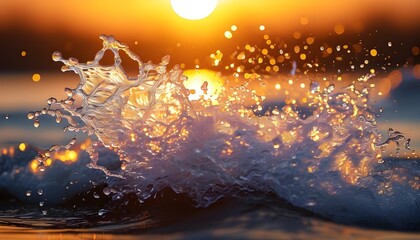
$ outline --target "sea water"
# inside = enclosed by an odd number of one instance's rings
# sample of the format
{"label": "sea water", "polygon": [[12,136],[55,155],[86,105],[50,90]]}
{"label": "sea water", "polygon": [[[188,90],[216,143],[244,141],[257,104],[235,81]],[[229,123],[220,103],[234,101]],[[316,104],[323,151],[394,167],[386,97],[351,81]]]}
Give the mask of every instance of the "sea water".
{"label": "sea water", "polygon": [[[253,72],[240,81],[227,77],[217,91],[210,98],[206,96],[210,82],[205,81],[199,86],[203,93],[197,100],[188,97],[196,91],[183,85],[188,80],[179,66],[170,67],[169,56],[163,57],[160,63],[144,62],[124,44],[109,36],[102,35],[103,47],[90,62],[81,63],[75,58],[66,59],[58,52],[53,53],[52,60],[64,63],[62,70],[75,72],[80,78],[80,83],[74,88],[64,88],[68,98],[60,100],[53,97],[47,100],[47,108],[27,114],[37,128],[41,124],[38,117],[50,114],[57,122],[66,121],[65,132],[83,132],[91,138],[90,142],[78,143],[76,137],[65,145],[54,145],[49,149],[34,155],[36,161],[33,170],[49,174],[52,156],[58,152],[70,151],[81,143],[87,145],[80,149],[78,170],[85,174],[74,183],[84,182],[72,190],[73,196],[87,191],[91,199],[104,199],[115,204],[106,204],[89,217],[98,223],[98,218],[116,215],[116,205],[142,205],[168,191],[169,198],[182,195],[182,203],[194,209],[217,208],[217,204],[228,199],[242,199],[246,202],[274,205],[275,212],[284,212],[284,204],[290,207],[339,223],[382,228],[415,230],[419,228],[420,204],[420,167],[410,146],[410,139],[397,130],[390,129],[387,136],[380,135],[377,124],[377,111],[373,108],[371,98],[375,88],[371,73],[342,84],[310,76],[306,73],[293,79],[303,83],[292,93],[276,101],[261,93],[282,89],[281,85],[266,84],[271,76],[261,76]],[[133,77],[124,70],[121,54],[125,54],[138,65],[138,71]],[[106,66],[100,63],[106,51],[113,53],[114,63]],[[398,154],[406,158],[383,158],[384,150],[390,147]],[[38,195],[40,200],[48,192],[40,188],[37,192],[27,191],[25,196]],[[140,222],[149,217],[141,215],[130,218]],[[238,52],[237,59],[245,58]],[[292,85],[294,80],[289,79],[287,84]],[[85,176],[92,171],[97,175]],[[40,214],[49,216],[44,209]]]}

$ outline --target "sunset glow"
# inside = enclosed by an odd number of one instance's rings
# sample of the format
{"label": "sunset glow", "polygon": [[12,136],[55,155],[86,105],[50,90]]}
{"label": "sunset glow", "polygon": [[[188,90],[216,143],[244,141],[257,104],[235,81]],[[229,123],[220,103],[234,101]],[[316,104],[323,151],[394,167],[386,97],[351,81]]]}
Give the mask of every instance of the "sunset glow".
{"label": "sunset glow", "polygon": [[218,3],[218,0],[171,0],[171,3],[172,7],[177,14],[182,17],[189,20],[199,20],[205,18],[211,14],[215,9]]}

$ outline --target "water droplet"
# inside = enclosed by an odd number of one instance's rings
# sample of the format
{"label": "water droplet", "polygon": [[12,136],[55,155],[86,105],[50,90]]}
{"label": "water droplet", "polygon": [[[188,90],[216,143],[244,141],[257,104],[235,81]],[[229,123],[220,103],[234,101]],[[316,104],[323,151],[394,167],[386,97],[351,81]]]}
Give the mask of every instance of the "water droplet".
{"label": "water droplet", "polygon": [[106,187],[103,189],[103,193],[108,196],[109,195],[112,193],[115,193],[116,192],[114,188],[110,187]]}
{"label": "water droplet", "polygon": [[317,205],[317,204],[316,200],[313,199],[309,199],[305,204],[305,206],[307,206],[311,207]]}
{"label": "water droplet", "polygon": [[69,69],[70,68],[66,66],[62,66],[61,69],[62,72],[68,71]]}
{"label": "water droplet", "polygon": [[43,191],[44,193],[43,189],[40,188],[40,190],[39,188],[37,192],[39,196],[40,194],[40,196],[43,195]]}
{"label": "water droplet", "polygon": [[233,36],[232,32],[230,31],[226,31],[225,30],[224,35],[227,39],[231,39]]}
{"label": "water droplet", "polygon": [[120,168],[122,169],[120,170],[126,170],[127,165],[126,161],[122,161],[121,164]]}
{"label": "water droplet", "polygon": [[272,140],[273,148],[275,149],[279,149],[280,147],[281,142],[279,138],[277,137]]}
{"label": "water droplet", "polygon": [[35,82],[39,82],[41,78],[41,75],[37,73],[32,75],[32,80]]}
{"label": "water droplet", "polygon": [[72,138],[72,140],[64,147],[68,149],[69,148],[74,145],[77,141],[77,139],[76,138]]}
{"label": "water droplet", "polygon": [[327,88],[327,92],[330,93],[334,91],[335,87],[335,85],[334,84],[330,84]]}
{"label": "water droplet", "polygon": [[62,118],[60,117],[56,117],[56,123],[60,123],[62,120]]}
{"label": "water droplet", "polygon": [[52,56],[53,61],[59,61],[62,59],[62,55],[61,52],[60,52],[57,51],[53,53]]}
{"label": "water droplet", "polygon": [[68,100],[67,98],[64,102],[65,104],[70,105],[74,104],[75,100],[76,99],[70,98]]}
{"label": "water droplet", "polygon": [[42,214],[45,215],[47,215],[47,210],[42,210]]}
{"label": "water droplet", "polygon": [[35,117],[35,116],[34,112],[29,112],[27,116],[28,119],[31,120]]}
{"label": "water droplet", "polygon": [[57,102],[57,99],[52,97],[48,99],[47,100],[47,104],[49,105],[53,104]]}
{"label": "water droplet", "polygon": [[411,139],[409,137],[404,143],[404,147],[408,150],[410,150],[410,143]]}
{"label": "water droplet", "polygon": [[168,65],[170,61],[170,57],[171,56],[168,55],[164,56],[161,60],[161,64],[164,65]]}
{"label": "water droplet", "polygon": [[39,204],[40,207],[43,207],[44,206],[44,202],[42,201],[40,201]]}
{"label": "water droplet", "polygon": [[319,83],[315,81],[311,81],[310,86],[310,92],[313,93],[318,92],[320,87]]}
{"label": "water droplet", "polygon": [[93,195],[95,199],[99,199],[101,197],[95,192],[93,192]]}
{"label": "water droplet", "polygon": [[100,216],[104,216],[106,214],[107,210],[105,209],[101,209],[98,211],[98,215]]}
{"label": "water droplet", "polygon": [[38,128],[40,125],[40,123],[38,119],[36,119],[33,124],[35,128]]}
{"label": "water droplet", "polygon": [[65,88],[65,92],[68,97],[72,97],[73,95],[73,90],[69,88]]}
{"label": "water droplet", "polygon": [[164,74],[166,71],[166,67],[167,66],[164,65],[156,67],[155,71],[156,70],[159,74]]}
{"label": "water droplet", "polygon": [[75,57],[71,57],[68,59],[69,63],[69,64],[73,65],[77,65],[79,63],[78,59],[74,58]]}
{"label": "water droplet", "polygon": [[26,190],[26,195],[27,197],[31,196],[31,191],[29,189],[27,192]]}
{"label": "water droplet", "polygon": [[124,196],[120,193],[117,193],[112,196],[112,200],[115,201],[120,199]]}

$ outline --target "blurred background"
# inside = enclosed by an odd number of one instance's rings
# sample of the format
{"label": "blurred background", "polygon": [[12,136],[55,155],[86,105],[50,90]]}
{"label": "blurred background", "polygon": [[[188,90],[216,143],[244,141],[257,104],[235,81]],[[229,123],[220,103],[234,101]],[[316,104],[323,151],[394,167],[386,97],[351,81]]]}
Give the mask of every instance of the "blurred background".
{"label": "blurred background", "polygon": [[[373,71],[379,76],[378,91],[384,92],[378,104],[386,108],[380,119],[383,128],[394,127],[411,134],[413,139],[420,139],[418,131],[420,115],[417,104],[420,100],[420,58],[419,54],[420,40],[420,1],[414,0],[322,0],[318,1],[306,0],[285,1],[261,0],[220,0],[214,12],[204,19],[192,21],[178,16],[171,7],[170,0],[128,0],[124,1],[108,0],[93,1],[1,0],[0,8],[0,148],[25,142],[41,146],[64,142],[73,137],[60,134],[62,126],[55,124],[54,119],[42,121],[40,128],[34,128],[31,121],[26,119],[26,112],[44,107],[46,99],[52,96],[64,98],[64,87],[78,84],[78,77],[72,73],[60,73],[61,64],[52,61],[51,54],[55,51],[61,51],[64,58],[75,57],[84,62],[92,59],[102,45],[98,38],[100,34],[114,35],[118,40],[125,43],[144,61],[150,60],[156,63],[165,55],[171,55],[171,65],[179,63],[184,70],[197,68],[210,69],[229,75],[229,59],[236,58],[247,45],[258,46],[276,44],[270,51],[276,62],[269,70],[265,65],[260,71],[272,74],[288,74],[296,63],[298,71],[307,63],[316,63],[323,66],[323,71],[347,80]],[[218,51],[224,53],[224,65],[214,64]],[[341,48],[352,50],[350,55],[343,60]],[[263,52],[264,48],[258,48],[257,52]]]}

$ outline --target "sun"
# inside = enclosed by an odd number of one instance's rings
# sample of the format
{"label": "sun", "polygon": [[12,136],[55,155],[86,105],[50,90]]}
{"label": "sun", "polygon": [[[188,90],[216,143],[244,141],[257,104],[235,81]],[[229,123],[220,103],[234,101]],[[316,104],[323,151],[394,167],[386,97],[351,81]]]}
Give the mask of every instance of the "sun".
{"label": "sun", "polygon": [[177,14],[183,18],[190,20],[199,20],[204,18],[210,15],[215,9],[218,3],[218,0],[171,0],[171,3],[172,7]]}

